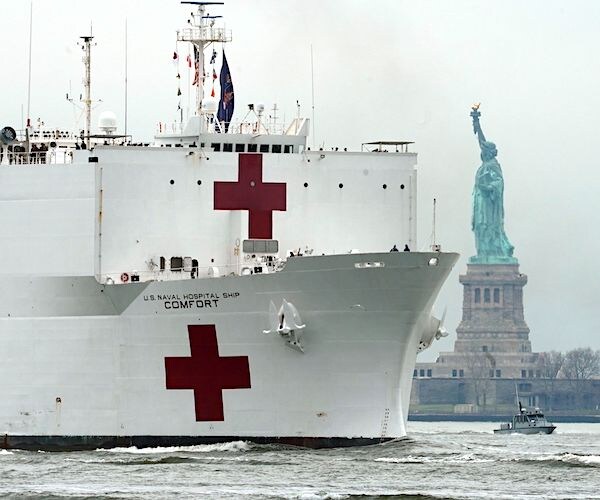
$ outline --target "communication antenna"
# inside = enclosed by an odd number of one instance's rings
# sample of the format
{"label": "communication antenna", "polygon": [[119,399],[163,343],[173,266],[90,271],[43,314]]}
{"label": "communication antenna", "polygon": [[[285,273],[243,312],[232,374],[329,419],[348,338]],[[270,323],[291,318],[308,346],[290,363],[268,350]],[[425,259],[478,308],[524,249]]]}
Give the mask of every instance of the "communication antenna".
{"label": "communication antenna", "polygon": [[433,212],[432,233],[432,250],[435,250],[436,246],[436,204],[437,202],[435,197],[433,200]]}
{"label": "communication antenna", "polygon": [[[181,41],[190,42],[195,48],[197,52],[198,60],[194,62],[197,67],[197,80],[196,103],[196,115],[202,116],[202,103],[204,96],[204,51],[210,44],[219,42],[224,43],[231,41],[231,32],[222,28],[215,27],[215,19],[223,16],[212,16],[206,13],[206,6],[211,5],[223,5],[225,2],[211,1],[199,1],[185,0],[180,3],[197,6],[197,11],[191,13],[191,18],[188,22],[190,26],[177,32],[177,41]],[[201,120],[201,133],[206,125],[206,120]]]}
{"label": "communication antenna", "polygon": [[84,133],[87,144],[89,145],[89,141],[91,126],[91,113],[92,109],[91,90],[91,49],[93,37],[90,30],[90,35],[80,37],[83,41],[82,49],[84,50],[85,54],[83,59],[85,70],[84,82],[85,94],[83,101],[85,112],[85,126]]}
{"label": "communication antenna", "polygon": [[30,6],[30,21],[29,44],[29,50],[28,73],[28,83],[27,106],[27,113],[26,126],[28,130],[31,126],[30,107],[31,87],[32,49],[32,37],[33,15],[33,1],[31,1]]}
{"label": "communication antenna", "polygon": [[127,129],[128,107],[128,27],[127,18],[125,18],[125,66],[124,89],[124,134],[127,138]]}
{"label": "communication antenna", "polygon": [[310,47],[311,53],[311,88],[312,110],[312,137],[313,149],[315,146],[315,133],[316,129],[315,118],[315,108],[314,75],[313,52],[313,46],[311,43]]}

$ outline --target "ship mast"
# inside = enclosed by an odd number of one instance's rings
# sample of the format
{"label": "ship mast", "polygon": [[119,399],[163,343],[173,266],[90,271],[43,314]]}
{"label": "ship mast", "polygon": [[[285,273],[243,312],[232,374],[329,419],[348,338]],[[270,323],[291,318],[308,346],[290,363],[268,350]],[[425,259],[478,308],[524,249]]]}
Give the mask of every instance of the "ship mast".
{"label": "ship mast", "polygon": [[[231,41],[231,32],[219,27],[215,27],[215,19],[223,17],[221,16],[214,16],[206,13],[206,6],[211,5],[223,5],[225,2],[201,1],[188,1],[181,1],[181,4],[189,4],[197,7],[197,11],[191,13],[191,19],[188,20],[190,27],[177,31],[177,40],[189,42],[197,49],[198,60],[193,62],[199,66],[194,70],[198,72],[196,96],[196,115],[201,117],[202,109],[202,103],[204,96],[204,80],[205,76],[204,65],[204,50],[213,42],[219,42],[223,43]],[[204,120],[201,120],[201,132],[205,131],[206,124]]]}
{"label": "ship mast", "polygon": [[92,35],[79,37],[84,41],[83,49],[85,53],[83,60],[85,68],[84,87],[85,85],[85,97],[83,101],[85,108],[85,138],[89,148],[90,137],[92,104],[91,95],[91,43],[93,39]]}

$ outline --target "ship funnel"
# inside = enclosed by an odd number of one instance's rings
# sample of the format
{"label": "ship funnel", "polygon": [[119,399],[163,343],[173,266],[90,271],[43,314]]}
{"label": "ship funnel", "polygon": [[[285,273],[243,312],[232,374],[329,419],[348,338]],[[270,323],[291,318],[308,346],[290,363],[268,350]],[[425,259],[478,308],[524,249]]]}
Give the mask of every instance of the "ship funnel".
{"label": "ship funnel", "polygon": [[0,132],[0,140],[3,144],[7,145],[15,141],[17,137],[17,135],[15,129],[11,127],[8,126],[3,128]]}

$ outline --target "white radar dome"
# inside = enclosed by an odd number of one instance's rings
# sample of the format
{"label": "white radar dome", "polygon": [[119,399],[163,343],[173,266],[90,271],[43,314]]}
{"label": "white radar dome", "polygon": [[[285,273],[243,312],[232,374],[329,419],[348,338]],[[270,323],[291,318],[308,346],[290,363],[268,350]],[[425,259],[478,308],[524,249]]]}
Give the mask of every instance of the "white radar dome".
{"label": "white radar dome", "polygon": [[256,104],[256,109],[259,114],[263,113],[265,108],[265,107],[264,103],[260,103]]}
{"label": "white radar dome", "polygon": [[98,122],[98,127],[102,132],[106,134],[110,134],[114,133],[117,129],[117,118],[114,112],[109,111],[105,111],[100,114]]}
{"label": "white radar dome", "polygon": [[212,114],[216,113],[217,112],[218,104],[216,100],[212,98],[205,98],[202,102],[202,109],[205,113]]}

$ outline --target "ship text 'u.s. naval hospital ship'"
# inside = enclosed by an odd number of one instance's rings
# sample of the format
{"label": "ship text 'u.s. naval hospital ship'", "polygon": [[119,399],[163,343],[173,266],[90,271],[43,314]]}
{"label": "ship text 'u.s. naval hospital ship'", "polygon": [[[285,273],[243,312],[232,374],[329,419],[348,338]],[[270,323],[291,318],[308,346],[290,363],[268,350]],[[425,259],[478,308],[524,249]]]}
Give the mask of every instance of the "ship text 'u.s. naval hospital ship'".
{"label": "ship text 'u.s. naval hospital ship'", "polygon": [[278,133],[270,130],[259,105],[244,123],[232,122],[233,84],[224,55],[219,100],[205,96],[204,66],[216,43],[228,42],[232,36],[205,13],[206,3],[194,3],[192,18],[177,40],[193,44],[198,92],[196,111],[182,129],[162,125],[152,145],[132,145],[128,137],[115,135],[114,119],[105,113],[100,120],[101,135],[90,135],[90,37],[82,37],[86,67],[86,125],[83,138],[29,123],[22,133],[7,126],[2,132],[2,164],[0,168],[0,281],[0,448],[59,450],[120,446],[188,445],[241,439],[319,447],[370,444],[405,436],[411,381],[416,355],[444,331],[432,314],[433,302],[458,256],[453,253],[388,251],[394,243],[416,250],[416,154],[407,151],[407,143],[370,144],[360,152],[311,150],[306,144],[310,121],[299,117]]}

